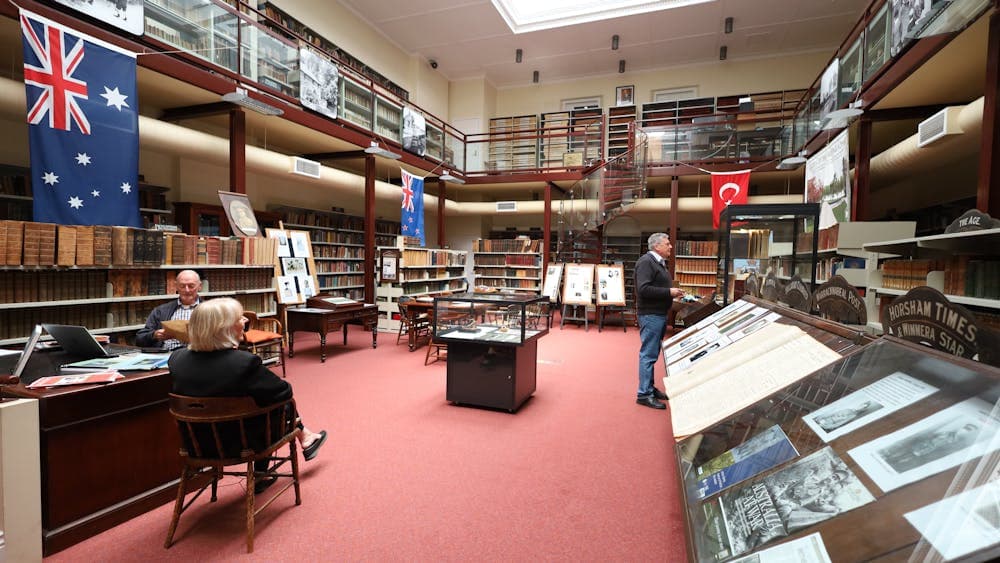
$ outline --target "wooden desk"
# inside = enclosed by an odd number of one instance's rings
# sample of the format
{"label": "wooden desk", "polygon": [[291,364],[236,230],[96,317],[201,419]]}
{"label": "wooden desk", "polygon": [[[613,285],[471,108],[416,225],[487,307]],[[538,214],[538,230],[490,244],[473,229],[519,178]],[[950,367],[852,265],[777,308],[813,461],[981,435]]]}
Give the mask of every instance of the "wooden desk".
{"label": "wooden desk", "polygon": [[172,381],[166,370],[147,372],[126,372],[126,379],[105,385],[93,385],[31,390],[24,386],[38,377],[57,373],[58,366],[68,359],[64,352],[34,353],[30,360],[23,383],[2,389],[3,395],[38,399],[40,433],[43,553],[50,555],[174,499],[182,465],[178,453],[180,444],[176,425],[169,412],[168,401]]}
{"label": "wooden desk", "polygon": [[371,304],[361,304],[360,306],[331,309],[312,307],[301,309],[288,309],[286,313],[289,344],[289,357],[294,357],[294,332],[298,331],[317,332],[320,336],[321,362],[325,362],[325,355],[326,336],[329,332],[342,329],[343,333],[344,344],[347,344],[347,325],[352,324],[361,325],[372,332],[372,347],[377,348],[377,331],[376,327],[378,319],[377,305]]}

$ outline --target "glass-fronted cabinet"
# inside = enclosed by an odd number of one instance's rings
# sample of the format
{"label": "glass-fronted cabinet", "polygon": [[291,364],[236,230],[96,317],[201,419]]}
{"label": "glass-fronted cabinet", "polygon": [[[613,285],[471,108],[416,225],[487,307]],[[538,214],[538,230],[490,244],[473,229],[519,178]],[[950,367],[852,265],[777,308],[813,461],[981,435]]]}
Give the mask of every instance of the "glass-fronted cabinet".
{"label": "glass-fronted cabinet", "polygon": [[376,95],[376,108],[375,131],[378,135],[396,142],[401,142],[402,134],[402,107],[390,101],[382,96]]}
{"label": "glass-fronted cabinet", "polygon": [[366,129],[372,129],[373,105],[373,96],[369,89],[347,76],[342,75],[340,81],[342,85],[341,96],[342,104],[340,114],[342,118]]}
{"label": "glass-fronted cabinet", "polygon": [[183,51],[234,72],[238,71],[236,58],[238,15],[228,7],[203,0],[145,0],[145,31],[147,35]]}
{"label": "glass-fronted cabinet", "polygon": [[294,43],[271,33],[254,22],[241,19],[241,50],[242,60],[241,71],[242,75],[280,93],[294,97],[298,97],[299,75],[298,48]]}
{"label": "glass-fronted cabinet", "polygon": [[818,204],[778,204],[732,205],[723,210],[720,217],[718,286],[722,289],[720,297],[724,306],[742,295],[742,285],[745,279],[751,275],[762,276],[773,273],[777,281],[783,283],[797,277],[813,292],[816,286],[816,270],[818,247],[817,228],[820,208]]}
{"label": "glass-fronted cabinet", "polygon": [[886,1],[873,19],[869,22],[865,35],[864,80],[868,80],[873,74],[881,68],[890,57],[890,42],[891,38],[890,31],[891,20],[889,12],[890,3]]}
{"label": "glass-fronted cabinet", "polygon": [[549,331],[543,313],[548,301],[547,297],[530,294],[497,292],[499,293],[466,293],[434,298],[433,321],[433,331],[435,339],[448,342],[474,342],[494,344],[520,345],[540,337]]}
{"label": "glass-fronted cabinet", "polygon": [[861,57],[864,34],[862,33],[845,53],[840,62],[839,75],[839,86],[837,103],[837,107],[842,107],[852,100],[855,93],[861,87],[862,71]]}

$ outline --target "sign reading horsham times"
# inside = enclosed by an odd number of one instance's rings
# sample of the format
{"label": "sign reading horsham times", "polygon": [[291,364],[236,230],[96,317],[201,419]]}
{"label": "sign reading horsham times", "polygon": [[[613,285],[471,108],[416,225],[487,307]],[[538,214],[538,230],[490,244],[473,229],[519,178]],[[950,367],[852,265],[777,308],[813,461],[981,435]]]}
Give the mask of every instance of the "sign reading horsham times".
{"label": "sign reading horsham times", "polygon": [[976,318],[965,308],[950,302],[943,294],[932,288],[924,286],[912,289],[904,295],[893,300],[886,310],[886,333],[915,342],[965,358],[987,360],[979,358],[980,352],[985,352],[988,346],[983,338],[988,338],[977,322]]}

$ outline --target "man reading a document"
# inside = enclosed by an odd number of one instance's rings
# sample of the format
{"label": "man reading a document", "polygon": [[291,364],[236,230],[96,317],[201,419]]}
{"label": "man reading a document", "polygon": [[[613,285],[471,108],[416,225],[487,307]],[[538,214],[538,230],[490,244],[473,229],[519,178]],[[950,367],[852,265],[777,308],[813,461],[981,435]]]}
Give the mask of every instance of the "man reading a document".
{"label": "man reading a document", "polygon": [[648,239],[648,252],[636,261],[634,274],[635,280],[636,304],[641,343],[639,355],[639,385],[637,395],[637,404],[656,409],[665,409],[666,405],[661,400],[668,399],[666,395],[653,385],[654,366],[661,353],[661,343],[666,331],[667,315],[670,310],[674,299],[684,296],[683,290],[672,287],[672,280],[666,262],[672,251],[672,245],[668,235],[664,233],[654,233]]}
{"label": "man reading a document", "polygon": [[136,333],[136,344],[143,347],[159,347],[166,351],[177,349],[186,346],[183,342],[171,337],[163,327],[162,322],[166,320],[190,320],[192,310],[200,303],[199,292],[202,286],[202,282],[198,273],[192,270],[183,270],[177,274],[176,281],[178,299],[170,301],[154,308],[148,317],[145,326]]}

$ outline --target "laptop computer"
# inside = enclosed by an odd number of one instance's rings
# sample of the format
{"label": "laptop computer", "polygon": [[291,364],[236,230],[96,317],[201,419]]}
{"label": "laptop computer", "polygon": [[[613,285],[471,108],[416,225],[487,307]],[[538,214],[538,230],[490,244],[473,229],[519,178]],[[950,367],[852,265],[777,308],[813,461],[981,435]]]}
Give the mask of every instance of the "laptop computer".
{"label": "laptop computer", "polygon": [[84,326],[50,324],[42,323],[44,330],[54,338],[64,351],[81,359],[106,358],[115,357],[125,352],[126,349],[110,346],[106,348],[100,344]]}
{"label": "laptop computer", "polygon": [[[20,378],[42,333],[42,325],[35,325],[35,326],[25,345],[25,346],[12,370],[9,373],[16,383]],[[7,375],[4,370],[0,370],[0,377]]]}

